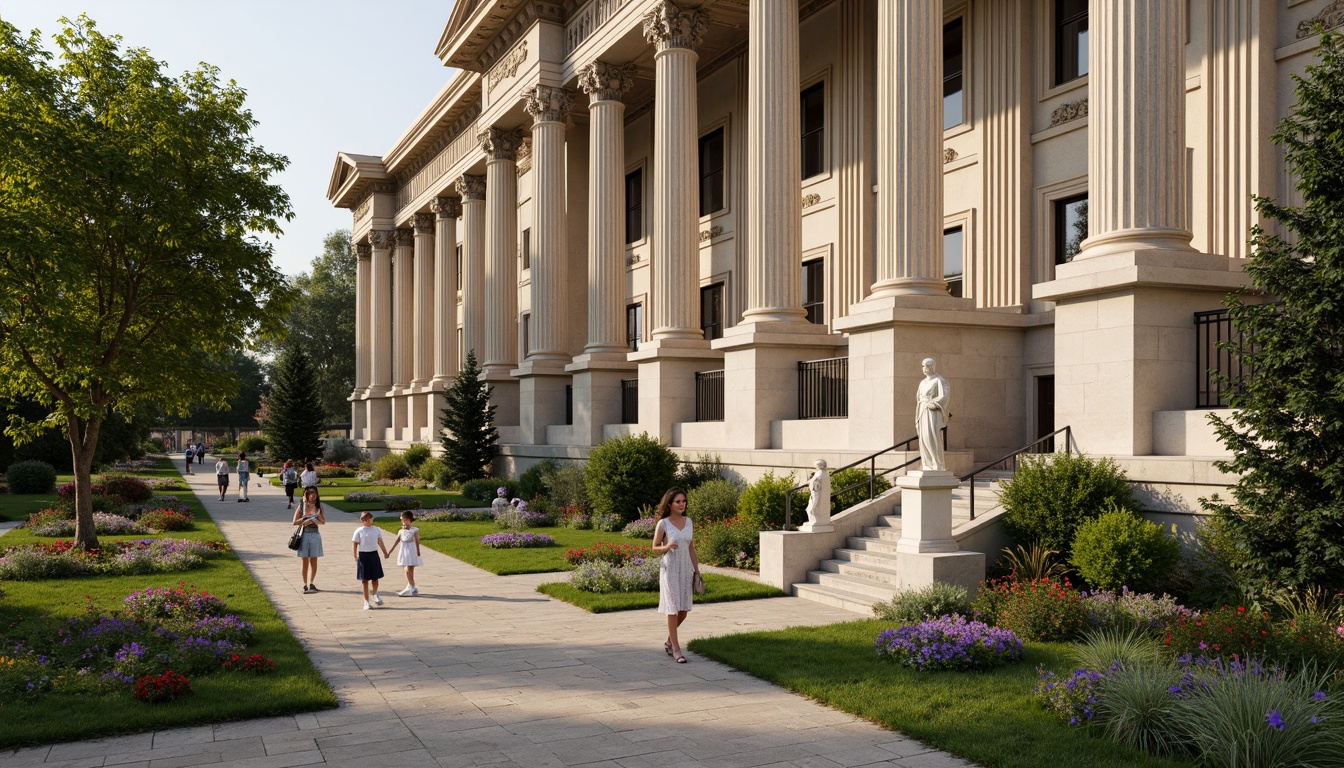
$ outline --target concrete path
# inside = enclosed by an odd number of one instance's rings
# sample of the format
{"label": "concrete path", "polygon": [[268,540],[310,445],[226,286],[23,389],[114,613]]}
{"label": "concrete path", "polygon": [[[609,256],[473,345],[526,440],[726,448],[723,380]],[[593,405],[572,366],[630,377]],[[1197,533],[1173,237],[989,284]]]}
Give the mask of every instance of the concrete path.
{"label": "concrete path", "polygon": [[[554,574],[499,577],[426,549],[426,565],[416,571],[422,595],[410,599],[395,596],[405,582],[395,565],[387,569],[383,608],[364,612],[349,542],[356,516],[334,511],[328,515],[317,595],[302,595],[298,561],[284,545],[291,531],[282,490],[252,481],[251,502],[217,501],[212,461],[185,478],[340,697],[338,710],[0,752],[4,768],[113,766],[172,768],[209,764],[253,768],[316,765],[386,768],[491,766],[616,768],[901,766],[908,768],[946,768],[971,764],[691,653],[683,666],[663,654],[664,620],[650,609],[594,615],[534,592],[536,584],[559,578]],[[855,614],[794,597],[697,606],[683,627],[682,638],[851,620]]]}

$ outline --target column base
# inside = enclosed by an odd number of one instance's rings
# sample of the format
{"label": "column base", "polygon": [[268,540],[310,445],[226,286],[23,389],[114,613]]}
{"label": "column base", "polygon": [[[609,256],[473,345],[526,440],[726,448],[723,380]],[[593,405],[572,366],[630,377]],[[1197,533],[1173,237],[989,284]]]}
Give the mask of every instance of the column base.
{"label": "column base", "polygon": [[500,442],[517,442],[517,427],[520,423],[519,416],[519,382],[509,374],[507,369],[496,368],[483,370],[480,378],[492,387],[490,402],[496,406],[494,423],[498,427],[509,427],[508,440],[504,431],[500,431]]}
{"label": "column base", "polygon": [[510,373],[519,383],[519,408],[520,444],[547,444],[547,427],[554,425],[564,425],[567,406],[565,386],[570,383],[570,376],[565,370],[566,360],[538,360],[528,359]]}
{"label": "column base", "polygon": [[637,365],[628,361],[626,353],[582,354],[564,369],[573,376],[573,423],[558,442],[573,445],[593,446],[602,443],[604,425],[621,423],[622,419],[622,380],[637,377]]}
{"label": "column base", "polygon": [[630,354],[628,359],[637,364],[639,373],[639,430],[670,444],[679,443],[679,436],[674,435],[674,425],[695,420],[695,373],[722,367],[723,351],[711,349],[708,342],[701,339],[663,339],[651,341],[639,350]]}

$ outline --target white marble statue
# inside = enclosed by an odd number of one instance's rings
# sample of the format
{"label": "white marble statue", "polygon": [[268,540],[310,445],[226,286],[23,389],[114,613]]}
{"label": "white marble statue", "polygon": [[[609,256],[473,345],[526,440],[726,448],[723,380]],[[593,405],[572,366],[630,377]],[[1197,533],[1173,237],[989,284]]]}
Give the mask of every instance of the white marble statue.
{"label": "white marble statue", "polygon": [[806,530],[830,530],[831,522],[830,518],[831,498],[830,476],[825,460],[819,459],[814,462],[816,471],[809,481],[809,499],[806,509],[809,522],[802,527]]}
{"label": "white marble statue", "polygon": [[922,370],[925,376],[917,388],[917,407],[915,425],[917,431],[922,470],[946,471],[944,452],[941,431],[947,422],[950,390],[947,380],[935,372],[935,362],[931,357],[922,360]]}

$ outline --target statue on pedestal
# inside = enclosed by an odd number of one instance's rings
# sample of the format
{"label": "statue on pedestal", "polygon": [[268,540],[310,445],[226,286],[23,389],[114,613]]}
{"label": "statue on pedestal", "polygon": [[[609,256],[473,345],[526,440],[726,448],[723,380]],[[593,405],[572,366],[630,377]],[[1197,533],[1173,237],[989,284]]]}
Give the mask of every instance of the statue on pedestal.
{"label": "statue on pedestal", "polygon": [[922,360],[922,370],[925,376],[917,389],[917,407],[915,423],[918,439],[922,471],[946,471],[941,429],[946,425],[950,392],[947,380],[935,372],[935,362],[931,357]]}
{"label": "statue on pedestal", "polygon": [[833,530],[830,519],[831,497],[830,477],[825,460],[819,459],[814,462],[816,471],[809,481],[808,485],[810,494],[806,510],[808,517],[808,522],[799,528],[804,531],[828,531]]}

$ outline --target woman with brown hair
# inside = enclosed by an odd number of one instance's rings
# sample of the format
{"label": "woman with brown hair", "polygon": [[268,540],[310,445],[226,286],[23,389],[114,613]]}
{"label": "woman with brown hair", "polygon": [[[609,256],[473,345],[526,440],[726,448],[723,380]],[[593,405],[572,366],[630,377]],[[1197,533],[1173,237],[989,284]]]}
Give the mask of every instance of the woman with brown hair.
{"label": "woman with brown hair", "polygon": [[677,663],[687,663],[680,647],[677,632],[692,607],[694,578],[699,572],[693,538],[693,522],[686,516],[687,496],[682,488],[672,487],[664,494],[657,508],[657,521],[652,548],[654,552],[662,554],[660,561],[660,596],[658,612],[667,616],[668,635],[664,647],[668,655],[674,657]]}

